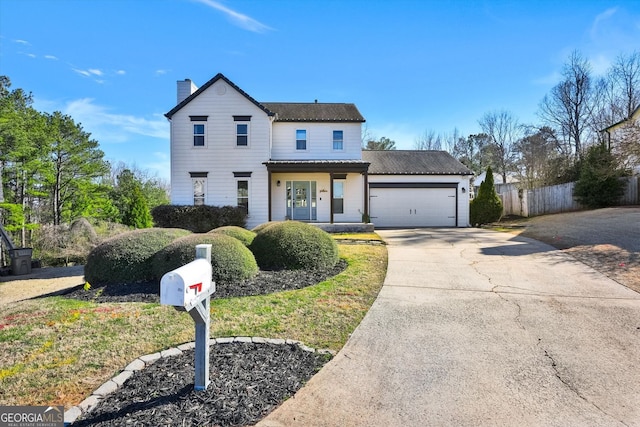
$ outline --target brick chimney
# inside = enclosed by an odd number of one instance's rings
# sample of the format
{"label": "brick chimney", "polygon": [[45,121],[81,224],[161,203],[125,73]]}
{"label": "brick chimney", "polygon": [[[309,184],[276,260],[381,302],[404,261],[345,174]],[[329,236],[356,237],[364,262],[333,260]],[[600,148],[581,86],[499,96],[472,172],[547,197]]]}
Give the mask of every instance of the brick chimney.
{"label": "brick chimney", "polygon": [[178,104],[195,92],[197,88],[190,79],[186,79],[182,81],[177,81],[177,102]]}

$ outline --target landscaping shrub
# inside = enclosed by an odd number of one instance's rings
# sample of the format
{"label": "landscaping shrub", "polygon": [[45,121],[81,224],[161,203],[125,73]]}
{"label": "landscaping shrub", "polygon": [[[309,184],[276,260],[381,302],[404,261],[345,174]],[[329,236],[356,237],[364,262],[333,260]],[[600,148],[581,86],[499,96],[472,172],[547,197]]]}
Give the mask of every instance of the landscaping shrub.
{"label": "landscaping shrub", "polygon": [[251,231],[252,231],[257,234],[264,230],[265,228],[274,224],[278,224],[283,222],[285,221],[270,221],[272,222],[267,222],[260,224],[252,229]]}
{"label": "landscaping shrub", "polygon": [[210,233],[219,233],[227,235],[235,238],[241,241],[244,245],[248,247],[252,242],[255,237],[256,233],[241,227],[235,226],[222,226],[224,227],[219,227],[210,231]]}
{"label": "landscaping shrub", "polygon": [[190,234],[188,230],[151,228],[137,230],[124,233],[107,240],[98,245],[89,253],[85,267],[85,280],[94,285],[102,284],[133,283],[153,280],[152,257],[160,250],[177,238]]}
{"label": "landscaping shrub", "polygon": [[472,226],[480,226],[480,225],[498,221],[502,215],[503,209],[502,202],[495,190],[492,169],[488,167],[485,180],[481,184],[477,195],[470,203],[470,221]]}
{"label": "landscaping shrub", "polygon": [[235,238],[221,233],[207,233],[205,234],[193,234],[176,240],[157,253],[153,260],[153,270],[156,278],[160,279],[164,274],[192,261],[195,259],[195,246],[199,244],[212,244],[212,258],[211,260],[213,280],[231,282],[251,278],[257,274],[258,268],[255,258],[251,252],[242,242]]}
{"label": "landscaping shrub", "polygon": [[624,171],[620,170],[613,154],[602,144],[590,146],[585,158],[581,165],[579,178],[574,187],[574,195],[578,202],[590,208],[599,208],[611,206],[615,206],[619,201],[624,192],[624,183],[619,179],[624,175]]}
{"label": "landscaping shrub", "polygon": [[175,228],[181,228],[189,230],[195,233],[205,233],[211,230],[219,227],[232,225],[242,227],[246,226],[246,211],[241,207],[223,206],[223,207],[203,205],[196,206],[190,205],[161,205],[154,208],[151,212],[156,227]]}
{"label": "landscaping shrub", "polygon": [[326,269],[335,266],[339,258],[337,245],[333,238],[326,232],[312,225],[295,221],[286,221],[273,224],[263,228],[258,232],[250,247],[255,256],[259,266],[263,269]]}

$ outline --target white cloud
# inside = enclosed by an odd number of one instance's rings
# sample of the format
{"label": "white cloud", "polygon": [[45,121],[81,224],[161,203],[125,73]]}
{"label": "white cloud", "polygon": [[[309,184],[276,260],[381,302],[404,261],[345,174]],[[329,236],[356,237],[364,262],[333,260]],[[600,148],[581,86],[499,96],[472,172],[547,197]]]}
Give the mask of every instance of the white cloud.
{"label": "white cloud", "polygon": [[45,59],[54,60],[58,60],[58,58],[56,56],[52,55],[45,55],[44,57]]}
{"label": "white cloud", "polygon": [[248,16],[228,8],[217,1],[213,0],[195,0],[205,5],[222,12],[237,26],[246,30],[258,33],[262,33],[273,29],[268,26]]}
{"label": "white cloud", "polygon": [[77,68],[72,68],[73,71],[83,76],[88,77],[91,75],[88,71],[84,70],[76,69]]}
{"label": "white cloud", "polygon": [[617,11],[617,7],[613,7],[615,8],[610,8],[596,16],[591,27],[590,32],[592,38],[597,38],[602,28],[603,23],[605,24]]}
{"label": "white cloud", "polygon": [[88,69],[87,71],[91,74],[99,76],[102,76],[103,74],[103,72],[101,70],[97,69]]}
{"label": "white cloud", "polygon": [[169,140],[169,125],[166,119],[160,115],[147,118],[124,114],[113,114],[105,107],[94,103],[92,98],[82,98],[67,103],[62,110],[64,114],[68,114],[78,123],[82,123],[83,128],[94,136],[101,144],[108,143],[121,143],[134,140],[138,135]]}
{"label": "white cloud", "polygon": [[547,75],[536,78],[533,81],[534,84],[539,85],[547,86],[548,85],[552,86],[555,85],[561,81],[562,77],[561,73],[557,70],[552,72]]}
{"label": "white cloud", "polygon": [[159,69],[155,71],[155,74],[158,75],[163,75],[167,74],[170,70],[164,69]]}
{"label": "white cloud", "polygon": [[126,73],[126,71],[124,70],[117,70],[116,73],[118,75],[125,75]]}
{"label": "white cloud", "polygon": [[15,39],[17,40],[12,40],[16,43],[21,44],[27,46],[31,46],[31,45],[28,41],[19,39]]}

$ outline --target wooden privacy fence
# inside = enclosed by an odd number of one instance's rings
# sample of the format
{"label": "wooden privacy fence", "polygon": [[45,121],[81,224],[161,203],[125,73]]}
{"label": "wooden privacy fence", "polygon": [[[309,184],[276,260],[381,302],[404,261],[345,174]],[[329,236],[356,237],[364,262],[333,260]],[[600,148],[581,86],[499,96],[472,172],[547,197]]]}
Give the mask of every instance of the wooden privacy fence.
{"label": "wooden privacy fence", "polygon": [[[572,198],[575,182],[528,190],[517,189],[517,184],[496,184],[496,191],[503,201],[503,215],[514,215],[526,217],[548,214],[575,211],[585,208]],[[626,182],[625,191],[618,204],[623,205],[640,205],[640,176],[621,178]]]}

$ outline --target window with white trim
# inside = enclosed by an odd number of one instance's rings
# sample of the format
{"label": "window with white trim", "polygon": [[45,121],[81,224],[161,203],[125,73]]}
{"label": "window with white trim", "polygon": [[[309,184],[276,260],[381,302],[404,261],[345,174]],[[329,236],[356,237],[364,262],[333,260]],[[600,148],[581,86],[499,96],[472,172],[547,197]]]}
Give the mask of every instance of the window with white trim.
{"label": "window with white trim", "polygon": [[236,123],[236,142],[237,146],[248,146],[249,136],[249,123]]}
{"label": "window with white trim", "polygon": [[334,130],[333,133],[333,150],[343,150],[343,131],[341,130]]}
{"label": "window with white trim", "polygon": [[205,204],[206,182],[207,178],[197,177],[199,178],[192,178],[193,190],[193,204],[197,206]]}
{"label": "window with white trim", "polygon": [[193,146],[196,147],[204,147],[205,145],[205,124],[194,124],[193,127]]}
{"label": "window with white trim", "polygon": [[249,180],[237,180],[237,206],[243,207],[248,216],[249,210]]}
{"label": "window with white trim", "polygon": [[307,148],[307,131],[304,129],[299,129],[297,130],[296,131],[296,150],[306,150]]}

